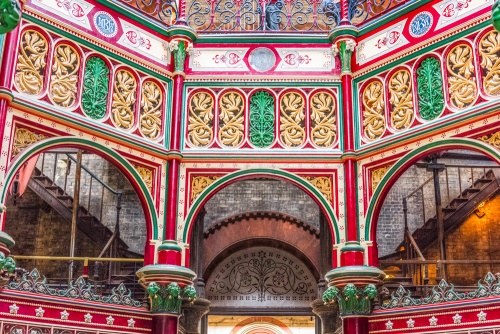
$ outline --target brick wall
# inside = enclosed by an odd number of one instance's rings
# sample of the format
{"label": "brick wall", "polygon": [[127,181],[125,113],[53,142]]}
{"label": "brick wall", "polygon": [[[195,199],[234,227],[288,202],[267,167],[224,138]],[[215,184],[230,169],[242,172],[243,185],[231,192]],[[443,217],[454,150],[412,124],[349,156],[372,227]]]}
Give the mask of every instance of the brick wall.
{"label": "brick wall", "polygon": [[[82,165],[115,191],[122,192],[120,219],[120,231],[121,239],[125,241],[130,250],[142,254],[146,240],[146,224],[143,210],[135,191],[130,183],[117,168],[101,157],[93,154],[83,154]],[[88,173],[82,170],[80,193],[80,204],[85,207],[97,218],[101,218],[101,222],[113,232],[115,228],[117,211],[116,206],[116,195],[106,189],[98,182],[90,177]],[[54,162],[56,157],[54,153],[46,153],[43,161],[40,157],[37,164],[38,169],[43,169],[44,174],[56,181],[54,182],[62,188],[66,182],[66,193],[73,197],[75,167],[76,163],[71,160],[69,172],[66,178],[67,164],[67,158],[65,154],[58,154],[56,163]],[[71,155],[76,159],[76,153]]]}
{"label": "brick wall", "polygon": [[[392,187],[384,201],[377,223],[377,240],[379,251],[379,256],[383,256],[393,252],[403,239],[404,227],[404,220],[402,199],[408,195],[432,177],[432,172],[420,167],[413,165],[404,173]],[[465,168],[449,167],[444,171],[440,172],[440,180],[441,196],[443,207],[460,194],[460,189],[462,191],[471,185],[472,178],[476,179],[485,174],[483,168]],[[408,198],[408,225],[411,232],[423,225],[425,220],[435,216],[435,201],[433,180],[431,179],[421,190],[416,192],[414,196]],[[439,159],[438,163],[443,163],[449,165],[462,165],[466,164],[483,165],[493,165],[490,161],[456,159]],[[473,153],[465,151],[467,153],[473,155]],[[464,151],[454,151],[462,153]]]}
{"label": "brick wall", "polygon": [[284,181],[278,180],[247,180],[240,181],[228,186],[217,193],[204,205],[207,212],[205,216],[205,230],[213,224],[226,218],[240,213],[251,212],[261,212],[268,211],[284,213],[299,219],[312,226],[319,229],[319,207],[307,194],[298,188]]}

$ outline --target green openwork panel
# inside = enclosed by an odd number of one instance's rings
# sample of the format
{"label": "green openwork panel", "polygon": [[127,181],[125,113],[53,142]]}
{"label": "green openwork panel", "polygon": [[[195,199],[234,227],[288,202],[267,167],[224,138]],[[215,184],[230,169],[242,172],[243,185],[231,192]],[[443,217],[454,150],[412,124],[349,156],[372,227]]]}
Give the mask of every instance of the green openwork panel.
{"label": "green openwork panel", "polygon": [[420,117],[425,120],[431,120],[437,117],[442,112],[444,105],[443,85],[441,69],[439,60],[434,57],[428,57],[422,61],[417,70],[418,103]]}
{"label": "green openwork panel", "polygon": [[82,97],[82,108],[86,115],[94,119],[100,119],[104,117],[107,109],[109,78],[109,69],[106,63],[100,57],[91,57],[86,61]]}
{"label": "green openwork panel", "polygon": [[250,142],[256,146],[262,148],[270,146],[274,140],[275,109],[274,99],[269,92],[259,91],[250,98]]}

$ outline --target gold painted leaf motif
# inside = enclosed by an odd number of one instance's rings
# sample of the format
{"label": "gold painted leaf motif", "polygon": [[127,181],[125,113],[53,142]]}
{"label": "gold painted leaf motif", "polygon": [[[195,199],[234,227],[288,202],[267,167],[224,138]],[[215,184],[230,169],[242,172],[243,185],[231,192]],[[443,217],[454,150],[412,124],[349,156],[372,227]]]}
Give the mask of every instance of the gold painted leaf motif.
{"label": "gold painted leaf motif", "polygon": [[42,140],[47,137],[41,134],[37,134],[27,129],[23,128],[16,128],[14,135],[14,140],[13,144],[12,155],[14,156],[21,152],[25,148],[34,143]]}
{"label": "gold painted leaf motif", "polygon": [[204,189],[217,180],[221,176],[196,176],[192,178],[191,183],[191,202],[193,202],[201,193]]}
{"label": "gold painted leaf motif", "polygon": [[158,85],[151,81],[147,81],[142,84],[141,97],[140,124],[139,130],[142,134],[152,139],[156,138],[160,134],[162,126],[161,116],[161,112],[160,108],[162,103],[163,97],[162,91]]}
{"label": "gold painted leaf motif", "polygon": [[219,139],[223,145],[235,147],[241,143],[244,137],[244,111],[243,98],[239,93],[229,92],[222,95],[220,99],[219,132]]}
{"label": "gold painted leaf motif", "polygon": [[500,95],[500,34],[495,31],[491,31],[482,38],[479,44],[479,51],[481,58],[481,65],[483,72],[483,90],[489,95]]}
{"label": "gold painted leaf motif", "polygon": [[312,122],[311,137],[315,145],[322,147],[328,147],[333,144],[336,138],[336,105],[334,97],[330,94],[325,92],[320,92],[315,94],[314,94],[311,100],[311,118]]}
{"label": "gold painted leaf motif", "polygon": [[414,118],[413,95],[412,93],[411,78],[410,74],[408,70],[399,70],[391,78],[389,84],[391,111],[391,124],[394,129],[401,130],[407,129],[411,124]]}
{"label": "gold painted leaf motif", "polygon": [[136,98],[136,92],[137,84],[133,75],[129,72],[125,70],[119,70],[116,74],[115,79],[112,106],[112,117],[114,124],[118,127],[125,129],[130,129],[134,123],[134,112],[133,114]]}
{"label": "gold painted leaf motif", "polygon": [[152,190],[153,180],[153,172],[151,169],[137,165],[134,166],[138,173],[140,175],[147,187],[150,191]]}
{"label": "gold painted leaf motif", "polygon": [[480,140],[495,147],[496,148],[500,149],[500,131],[497,132],[490,135],[485,135],[478,138]]}
{"label": "gold painted leaf motif", "polygon": [[371,175],[372,187],[372,191],[374,191],[380,182],[387,172],[389,170],[390,166],[384,166],[386,167],[379,168],[375,170],[372,171]]}
{"label": "gold painted leaf motif", "polygon": [[212,121],[213,119],[213,111],[214,105],[212,96],[210,94],[203,92],[198,92],[192,96],[189,103],[188,134],[191,143],[198,147],[202,147],[208,145],[211,141],[213,137]]}
{"label": "gold painted leaf motif", "polygon": [[44,84],[44,75],[46,64],[46,60],[48,44],[45,38],[38,32],[30,30],[24,32],[21,38],[22,42],[20,46],[20,52],[16,69],[15,80],[16,85],[21,92],[34,95],[38,94],[42,91]]}
{"label": "gold painted leaf motif", "polygon": [[80,65],[80,58],[75,49],[68,45],[60,45],[55,49],[54,56],[54,60],[52,68],[52,73],[49,91],[52,99],[55,103],[63,107],[69,107],[73,105],[76,99],[77,86],[78,80],[78,72]]}
{"label": "gold painted leaf motif", "polygon": [[300,146],[305,140],[304,117],[304,98],[298,93],[291,92],[285,94],[281,97],[280,106],[281,115],[280,120],[280,134],[282,139],[286,146],[291,147]]}
{"label": "gold painted leaf motif", "polygon": [[304,177],[304,179],[311,183],[315,188],[317,188],[328,201],[330,204],[332,201],[332,181],[330,177],[313,177],[308,176]]}
{"label": "gold painted leaf motif", "polygon": [[373,140],[379,138],[384,133],[386,126],[384,116],[384,100],[382,87],[382,83],[379,81],[373,81],[367,86],[365,88],[362,95],[363,111],[363,125],[365,136],[369,139]]}
{"label": "gold painted leaf motif", "polygon": [[458,45],[452,49],[447,58],[448,83],[450,98],[450,103],[457,108],[462,109],[472,104],[477,94],[474,76],[474,68],[472,54],[472,49],[467,45]]}

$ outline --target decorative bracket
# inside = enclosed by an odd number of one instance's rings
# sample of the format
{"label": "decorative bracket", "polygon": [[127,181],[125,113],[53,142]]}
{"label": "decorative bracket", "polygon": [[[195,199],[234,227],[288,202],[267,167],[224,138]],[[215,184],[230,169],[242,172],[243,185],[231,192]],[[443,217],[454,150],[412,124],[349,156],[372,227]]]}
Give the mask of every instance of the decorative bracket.
{"label": "decorative bracket", "polygon": [[150,282],[146,290],[148,294],[150,311],[154,313],[166,312],[180,314],[183,300],[185,299],[192,304],[196,299],[197,296],[195,288],[191,285],[185,286],[183,290],[181,288],[176,282],[172,282],[167,285],[160,285],[155,282]]}
{"label": "decorative bracket", "polygon": [[342,316],[349,315],[364,315],[371,314],[373,307],[373,302],[378,293],[376,286],[373,284],[369,284],[361,288],[356,287],[353,283],[347,283],[342,290],[341,290],[331,285],[323,294],[322,298],[326,306],[327,305],[333,305],[337,299],[339,307],[340,313]]}

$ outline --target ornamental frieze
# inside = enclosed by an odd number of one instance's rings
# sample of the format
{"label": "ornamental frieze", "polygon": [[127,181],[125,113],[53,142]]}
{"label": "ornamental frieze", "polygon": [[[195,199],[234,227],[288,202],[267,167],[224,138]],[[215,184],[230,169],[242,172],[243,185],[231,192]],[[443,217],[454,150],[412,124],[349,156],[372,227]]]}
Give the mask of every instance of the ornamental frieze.
{"label": "ornamental frieze", "polygon": [[213,148],[236,149],[251,149],[258,150],[275,148],[292,149],[329,149],[338,147],[338,102],[335,89],[287,89],[281,88],[273,90],[255,88],[251,89],[232,89],[219,91],[215,88],[194,89],[192,88],[187,98],[187,108],[185,112],[187,116],[185,149],[208,149]]}
{"label": "ornamental frieze", "polygon": [[12,156],[14,156],[21,152],[25,148],[32,144],[47,138],[45,135],[36,133],[28,129],[19,127],[15,129],[14,135],[14,139],[12,147]]}

